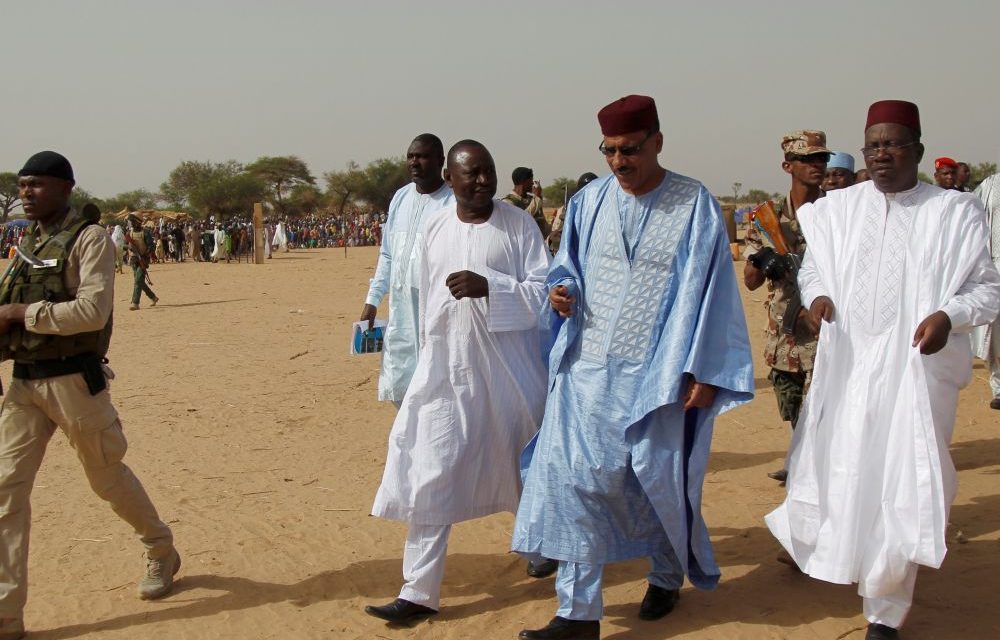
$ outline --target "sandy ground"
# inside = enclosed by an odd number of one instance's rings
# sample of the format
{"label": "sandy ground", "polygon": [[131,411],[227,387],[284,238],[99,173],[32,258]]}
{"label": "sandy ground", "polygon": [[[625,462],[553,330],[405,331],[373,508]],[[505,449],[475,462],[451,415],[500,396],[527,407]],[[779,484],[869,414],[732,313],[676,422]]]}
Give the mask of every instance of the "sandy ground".
{"label": "sandy ground", "polygon": [[[556,609],[552,581],[527,579],[522,561],[508,552],[512,515],[503,514],[454,527],[439,617],[412,629],[392,629],[361,612],[364,604],[390,601],[399,592],[403,525],[367,516],[382,470],[393,407],[375,402],[378,356],[347,356],[348,327],[359,312],[377,254],[374,248],[299,251],[277,255],[263,266],[192,263],[153,266],[152,275],[161,304],[128,312],[131,275],[119,276],[115,335],[110,356],[118,377],[111,390],[132,446],[125,460],[135,469],[174,532],[184,562],[174,593],[165,600],[145,604],[133,595],[142,568],[141,547],[129,529],[90,491],[70,447],[59,433],[53,440],[35,487],[30,596],[25,621],[37,640],[81,638],[378,638],[514,638],[521,628],[543,626]],[[718,420],[703,506],[724,578],[715,593],[684,588],[679,608],[665,620],[642,623],[635,614],[645,588],[643,561],[615,565],[606,571],[603,639],[862,639],[864,624],[855,588],[812,581],[773,561],[778,549],[761,518],[781,500],[784,491],[764,474],[781,465],[789,434],[777,417],[773,394],[758,361],[756,401]],[[973,383],[962,393],[953,452],[962,483],[953,511],[949,554],[941,571],[922,570],[905,639],[1000,638],[1000,544],[1000,444],[982,363],[977,363]],[[760,293],[745,296],[755,354],[759,353],[764,316]],[[9,362],[0,372],[9,381]]]}

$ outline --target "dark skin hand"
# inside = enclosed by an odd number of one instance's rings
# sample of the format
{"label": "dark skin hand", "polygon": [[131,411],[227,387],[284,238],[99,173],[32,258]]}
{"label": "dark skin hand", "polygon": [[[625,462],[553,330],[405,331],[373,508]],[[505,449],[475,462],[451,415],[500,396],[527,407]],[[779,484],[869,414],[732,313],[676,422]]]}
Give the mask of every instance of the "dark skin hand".
{"label": "dark skin hand", "polygon": [[687,380],[688,387],[684,397],[684,410],[708,408],[713,402],[717,393],[718,388],[713,385],[698,382],[688,375]]}
{"label": "dark skin hand", "polygon": [[[952,326],[949,316],[944,311],[937,311],[926,318],[919,324],[914,334],[912,346],[919,347],[920,353],[924,355],[931,355],[937,353],[946,345]],[[813,301],[810,312],[814,322],[819,323],[822,319],[828,322],[834,317],[834,304],[827,296],[820,296]]]}
{"label": "dark skin hand", "polygon": [[757,289],[765,283],[765,276],[762,270],[755,267],[750,261],[746,261],[744,268],[744,282],[748,290],[753,291]]}
{"label": "dark skin hand", "polygon": [[8,332],[12,324],[23,324],[26,310],[28,306],[27,304],[13,303],[0,306],[0,334],[4,334]]}
{"label": "dark skin hand", "polygon": [[813,302],[810,308],[809,315],[811,316],[812,324],[818,328],[822,321],[831,322],[834,316],[835,307],[831,299],[825,296],[819,296]]}
{"label": "dark skin hand", "polygon": [[559,285],[550,289],[549,296],[549,301],[552,308],[563,318],[567,318],[573,316],[573,307],[576,300],[575,296],[569,295],[567,287],[563,285]]}
{"label": "dark skin hand", "polygon": [[807,330],[814,336],[818,336],[820,329],[820,325],[816,322],[812,316],[812,314],[803,308],[804,309],[800,309],[797,321],[803,323]]}
{"label": "dark skin hand", "polygon": [[479,298],[488,297],[488,282],[486,278],[471,271],[465,270],[450,274],[446,279],[446,285],[455,299],[460,300],[464,298]]}
{"label": "dark skin hand", "polygon": [[369,331],[373,328],[376,317],[377,309],[375,306],[369,304],[365,304],[362,313],[360,317],[360,321],[367,321]]}
{"label": "dark skin hand", "polygon": [[915,332],[912,345],[919,348],[921,355],[931,355],[937,353],[946,345],[952,326],[949,316],[944,311],[937,311],[926,318],[919,324]]}

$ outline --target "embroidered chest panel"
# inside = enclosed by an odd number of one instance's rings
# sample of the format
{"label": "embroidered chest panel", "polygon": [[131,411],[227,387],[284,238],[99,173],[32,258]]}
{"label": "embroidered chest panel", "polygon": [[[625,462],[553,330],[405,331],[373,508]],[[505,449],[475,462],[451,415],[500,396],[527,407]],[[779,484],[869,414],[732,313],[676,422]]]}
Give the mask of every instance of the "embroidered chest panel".
{"label": "embroidered chest panel", "polygon": [[863,227],[867,232],[862,235],[857,256],[857,264],[852,301],[852,320],[871,332],[878,333],[892,325],[899,311],[899,300],[903,282],[909,233],[913,218],[913,209],[904,207],[892,207],[887,215],[880,203],[874,202],[868,206]]}
{"label": "embroidered chest panel", "polygon": [[594,237],[595,255],[586,269],[586,291],[581,339],[581,358],[603,365],[609,356],[626,361],[640,363],[645,360],[649,349],[653,327],[671,276],[678,245],[687,228],[701,185],[694,180],[674,178],[672,183],[651,210],[636,251],[634,261],[630,264],[625,252],[617,205],[606,201],[600,213]]}

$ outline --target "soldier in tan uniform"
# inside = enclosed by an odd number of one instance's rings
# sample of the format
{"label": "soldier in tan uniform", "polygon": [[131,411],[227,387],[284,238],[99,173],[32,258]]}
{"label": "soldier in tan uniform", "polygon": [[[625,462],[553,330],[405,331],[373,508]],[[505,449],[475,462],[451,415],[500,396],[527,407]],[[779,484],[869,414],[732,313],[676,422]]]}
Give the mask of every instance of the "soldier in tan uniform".
{"label": "soldier in tan uniform", "polygon": [[[781,221],[782,236],[790,252],[789,256],[775,256],[773,244],[751,224],[745,241],[748,249],[744,272],[745,285],[752,291],[767,283],[768,295],[765,304],[768,310],[767,338],[764,355],[782,419],[795,427],[812,372],[818,330],[801,302],[796,275],[806,247],[796,214],[797,209],[804,204],[815,201],[823,195],[821,187],[830,153],[826,146],[826,135],[821,131],[806,130],[794,132],[784,136],[781,146],[784,153],[783,170],[791,176],[792,186],[784,200],[775,207]],[[788,471],[783,469],[767,474],[774,479],[784,483]]]}
{"label": "soldier in tan uniform", "polygon": [[33,155],[19,173],[19,195],[30,224],[20,248],[35,255],[37,259],[16,258],[0,284],[0,360],[13,359],[13,376],[0,411],[0,640],[14,640],[24,636],[23,611],[26,602],[31,490],[47,444],[57,428],[65,434],[77,454],[92,490],[110,504],[115,513],[133,527],[146,549],[146,571],[137,588],[140,599],[164,597],[170,590],[181,561],[172,543],[171,529],[162,521],[138,479],[122,461],[128,445],[107,388],[105,357],[111,337],[114,275],[114,245],[103,229],[69,208],[69,196],[74,184],[72,168],[64,156],[47,151]]}
{"label": "soldier in tan uniform", "polygon": [[[553,255],[557,253],[561,242],[561,237],[564,224],[566,207],[568,206],[568,199],[565,204],[558,208],[553,218],[550,231],[547,240],[550,250]],[[597,175],[590,172],[586,172],[580,176],[577,182],[576,190],[573,195],[592,181],[597,179]]]}
{"label": "soldier in tan uniform", "polygon": [[544,214],[540,185],[534,181],[533,169],[524,167],[516,167],[512,173],[512,180],[514,184],[513,191],[501,199],[525,211],[532,216],[538,225],[543,237],[547,238],[549,234],[549,226]]}

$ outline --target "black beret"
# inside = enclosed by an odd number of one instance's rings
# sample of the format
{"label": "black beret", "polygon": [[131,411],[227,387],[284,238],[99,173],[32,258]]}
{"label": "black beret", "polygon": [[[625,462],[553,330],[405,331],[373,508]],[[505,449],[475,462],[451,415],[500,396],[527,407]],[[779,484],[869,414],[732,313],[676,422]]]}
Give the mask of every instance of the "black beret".
{"label": "black beret", "polygon": [[48,176],[66,180],[70,182],[75,182],[72,168],[68,160],[60,154],[53,151],[41,151],[30,157],[22,169],[18,172],[18,176]]}

